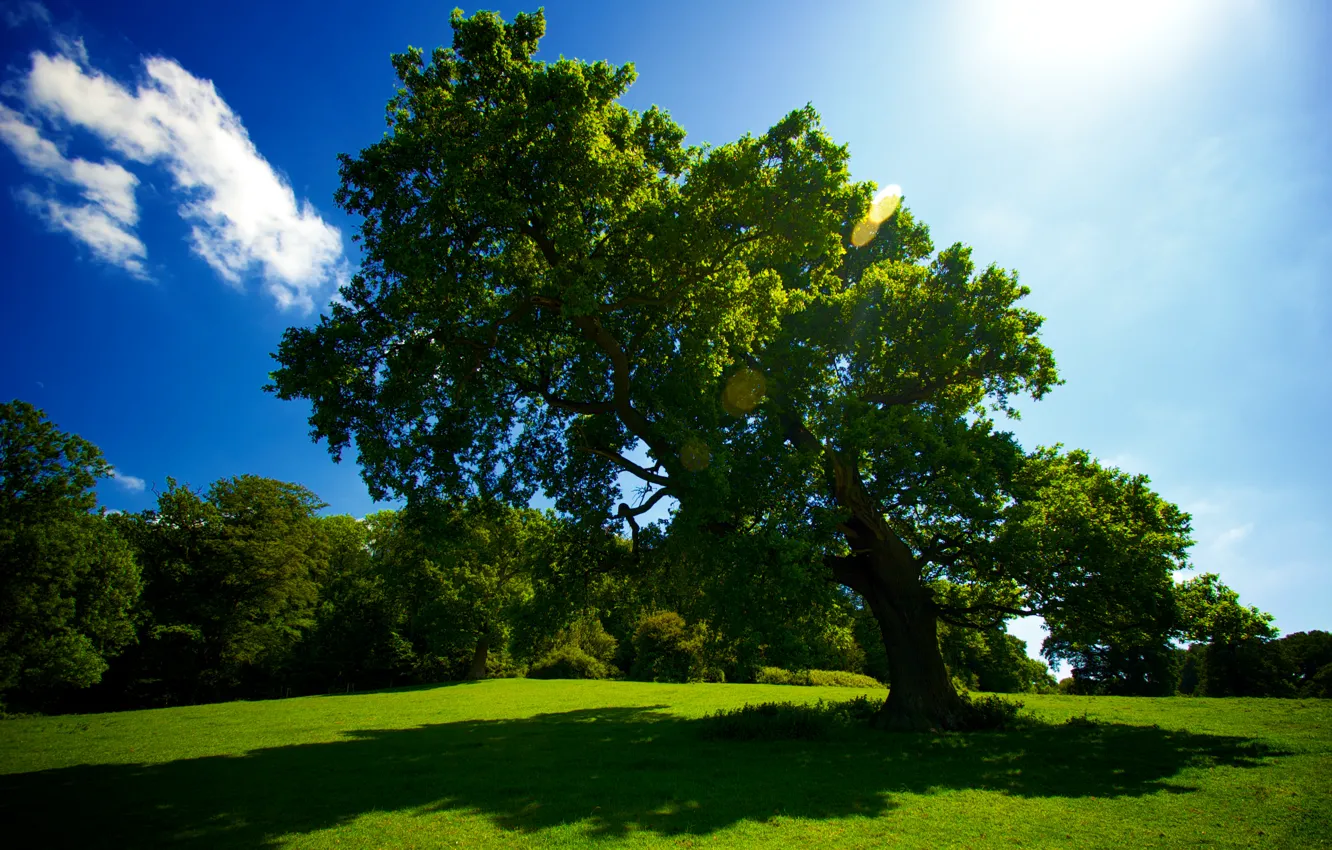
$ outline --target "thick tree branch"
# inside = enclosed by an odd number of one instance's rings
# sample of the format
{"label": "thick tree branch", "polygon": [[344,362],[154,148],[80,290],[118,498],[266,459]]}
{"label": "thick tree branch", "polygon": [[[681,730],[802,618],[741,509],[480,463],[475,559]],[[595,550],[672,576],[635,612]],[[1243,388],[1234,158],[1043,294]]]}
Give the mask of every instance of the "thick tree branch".
{"label": "thick tree branch", "polygon": [[651,509],[660,499],[670,494],[669,488],[662,487],[641,505],[632,508],[626,503],[620,503],[617,514],[619,518],[632,519],[645,513]]}
{"label": "thick tree branch", "polygon": [[520,232],[532,239],[552,269],[558,268],[561,264],[560,259],[553,242],[546,233],[544,224],[538,219],[524,224],[519,228]]}
{"label": "thick tree branch", "polygon": [[539,396],[550,407],[569,412],[586,415],[594,415],[612,412],[616,409],[613,401],[577,401],[566,399],[536,385],[525,382],[520,379],[514,378],[514,383],[521,391]]}
{"label": "thick tree branch", "polygon": [[867,567],[862,558],[855,555],[843,556],[825,555],[824,564],[831,570],[834,581],[862,595],[867,592]]}
{"label": "thick tree branch", "polygon": [[669,494],[669,490],[664,487],[656,492],[642,505],[632,508],[628,504],[621,502],[618,508],[617,516],[625,520],[631,528],[631,547],[634,554],[639,552],[639,536],[640,528],[637,522],[636,518],[650,510],[659,500]]}
{"label": "thick tree branch", "polygon": [[671,483],[669,478],[655,473],[629,460],[616,452],[584,445],[573,446],[576,450],[585,451],[605,458],[615,465],[636,476],[646,482],[665,486]]}
{"label": "thick tree branch", "polygon": [[631,386],[630,366],[627,354],[614,335],[607,330],[597,316],[586,315],[573,317],[573,322],[583,333],[584,337],[596,345],[609,358],[612,368],[612,378],[614,409],[623,424],[636,437],[641,440],[652,450],[659,460],[672,456],[670,447],[657,437],[650,421],[632,405],[630,396]]}

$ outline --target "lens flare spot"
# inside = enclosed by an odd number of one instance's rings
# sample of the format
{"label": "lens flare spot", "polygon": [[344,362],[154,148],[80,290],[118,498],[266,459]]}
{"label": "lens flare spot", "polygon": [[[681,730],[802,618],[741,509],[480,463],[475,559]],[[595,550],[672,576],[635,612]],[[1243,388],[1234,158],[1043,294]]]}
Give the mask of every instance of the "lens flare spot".
{"label": "lens flare spot", "polygon": [[896,184],[892,184],[881,189],[873,198],[867,218],[873,224],[878,225],[890,218],[900,206],[902,195],[901,187]]}
{"label": "lens flare spot", "polygon": [[706,444],[698,438],[690,438],[682,448],[680,456],[683,467],[692,472],[699,472],[707,468],[710,462],[710,452]]}
{"label": "lens flare spot", "polygon": [[857,223],[851,234],[851,241],[853,245],[858,248],[862,248],[869,244],[875,237],[878,231],[878,224],[872,222],[868,219],[864,219]]}
{"label": "lens flare spot", "polygon": [[729,378],[722,394],[722,406],[727,413],[741,419],[752,412],[764,398],[766,390],[766,380],[760,371],[747,367],[742,367]]}

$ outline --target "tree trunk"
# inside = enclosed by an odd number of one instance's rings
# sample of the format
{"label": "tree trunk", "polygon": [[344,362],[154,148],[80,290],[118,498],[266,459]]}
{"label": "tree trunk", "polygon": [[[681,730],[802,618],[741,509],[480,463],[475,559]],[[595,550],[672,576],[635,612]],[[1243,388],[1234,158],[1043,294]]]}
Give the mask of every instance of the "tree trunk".
{"label": "tree trunk", "polygon": [[888,698],[875,717],[874,724],[882,728],[906,731],[959,730],[973,727],[975,714],[970,704],[959,696],[953,686],[938,644],[937,621],[931,594],[920,582],[915,570],[893,563],[890,554],[879,547],[851,558],[840,559],[834,571],[838,580],[864,598],[879,625],[889,664],[890,681]]}
{"label": "tree trunk", "polygon": [[874,724],[883,728],[912,731],[969,729],[973,723],[973,709],[956,692],[942,657],[938,641],[937,619],[928,596],[923,594],[913,599],[901,599],[873,588],[866,599],[879,624],[889,663],[890,683],[889,696],[876,717]]}
{"label": "tree trunk", "polygon": [[836,580],[863,596],[878,622],[889,663],[889,696],[876,716],[875,725],[889,729],[916,731],[967,729],[974,726],[975,710],[954,690],[938,644],[936,607],[931,590],[922,582],[921,567],[916,556],[886,522],[882,506],[870,496],[854,459],[824,447],[808,433],[794,433],[796,440],[817,446],[823,453],[833,497],[849,514],[840,527],[852,555],[830,559]]}
{"label": "tree trunk", "polygon": [[478,640],[467,676],[468,680],[478,680],[486,678],[488,654],[491,641],[491,631],[487,628]]}

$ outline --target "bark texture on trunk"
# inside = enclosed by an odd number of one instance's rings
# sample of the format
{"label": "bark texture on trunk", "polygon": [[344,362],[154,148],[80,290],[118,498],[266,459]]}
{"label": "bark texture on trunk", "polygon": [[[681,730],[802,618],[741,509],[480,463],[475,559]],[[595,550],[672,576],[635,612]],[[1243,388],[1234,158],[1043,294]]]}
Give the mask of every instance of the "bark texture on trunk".
{"label": "bark texture on trunk", "polygon": [[829,451],[834,496],[850,515],[841,529],[853,555],[833,560],[835,578],[864,597],[879,625],[889,664],[889,696],[875,719],[875,726],[912,731],[968,729],[974,726],[975,710],[954,690],[938,644],[937,613],[931,590],[923,583],[917,557],[886,523],[882,508],[870,496],[854,462]]}
{"label": "bark texture on trunk", "polygon": [[937,619],[929,592],[914,575],[904,575],[881,553],[868,552],[858,557],[847,559],[835,570],[838,580],[864,598],[879,625],[889,664],[890,681],[888,698],[875,717],[874,724],[882,728],[907,731],[959,730],[974,726],[974,712],[970,704],[958,695],[952,684],[938,644]]}
{"label": "bark texture on trunk", "polygon": [[488,656],[491,640],[491,633],[489,629],[482,634],[477,643],[467,676],[468,680],[477,680],[486,678]]}
{"label": "bark texture on trunk", "polygon": [[938,644],[937,609],[932,593],[922,580],[922,563],[886,519],[883,504],[872,495],[860,473],[858,457],[854,452],[844,452],[818,439],[806,426],[777,384],[773,392],[788,440],[795,448],[821,457],[829,493],[847,516],[839,528],[851,552],[847,556],[827,558],[837,581],[860,594],[867,602],[879,625],[889,664],[889,696],[874,721],[878,726],[900,730],[965,729],[975,727],[976,711],[954,690]]}

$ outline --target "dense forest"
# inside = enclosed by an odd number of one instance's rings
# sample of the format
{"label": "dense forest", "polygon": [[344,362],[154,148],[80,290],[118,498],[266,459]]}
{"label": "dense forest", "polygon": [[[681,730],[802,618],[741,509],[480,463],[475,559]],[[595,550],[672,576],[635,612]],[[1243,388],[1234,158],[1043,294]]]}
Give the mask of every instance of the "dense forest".
{"label": "dense forest", "polygon": [[[31,405],[16,401],[0,407],[0,694],[7,711],[91,711],[347,691],[495,676],[874,685],[891,681],[878,630],[862,599],[836,583],[800,588],[761,565],[723,591],[657,526],[642,529],[657,545],[636,548],[612,530],[594,536],[553,513],[481,500],[419,502],[360,518],[319,514],[326,505],[301,485],[241,474],[198,490],[169,479],[152,509],[130,515],[98,508],[93,487],[110,469],[93,443],[60,431]],[[1332,635],[1318,630],[1277,639],[1270,617],[1247,606],[1212,574],[1176,584],[1172,623],[1148,649],[1107,644],[1085,652],[1059,689],[1072,693],[1332,696]],[[1056,681],[1000,623],[989,629],[941,628],[940,647],[957,687],[1004,692],[1051,691]]]}

